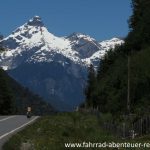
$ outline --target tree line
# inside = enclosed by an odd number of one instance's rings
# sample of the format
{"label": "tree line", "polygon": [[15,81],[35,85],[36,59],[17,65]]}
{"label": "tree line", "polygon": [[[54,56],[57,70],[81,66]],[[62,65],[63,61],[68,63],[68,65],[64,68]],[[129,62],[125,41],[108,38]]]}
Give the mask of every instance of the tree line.
{"label": "tree line", "polygon": [[116,46],[114,50],[110,49],[103,58],[101,58],[98,70],[95,70],[92,65],[89,68],[88,82],[85,91],[86,100],[84,105],[89,108],[97,108],[101,112],[106,113],[110,113],[115,115],[118,114],[133,113],[141,115],[145,114],[150,113],[150,52],[150,8],[150,1],[146,0],[132,0],[132,9],[133,13],[129,20],[129,27],[130,31],[125,39],[125,43],[120,46]]}
{"label": "tree line", "polygon": [[0,69],[0,115],[4,115],[19,114],[26,114],[27,108],[28,106],[32,107],[32,113],[36,115],[40,115],[49,114],[53,112],[54,112],[54,108],[48,103],[41,98],[41,97],[36,94],[33,94],[29,89],[22,86],[9,76],[8,75],[4,70]]}

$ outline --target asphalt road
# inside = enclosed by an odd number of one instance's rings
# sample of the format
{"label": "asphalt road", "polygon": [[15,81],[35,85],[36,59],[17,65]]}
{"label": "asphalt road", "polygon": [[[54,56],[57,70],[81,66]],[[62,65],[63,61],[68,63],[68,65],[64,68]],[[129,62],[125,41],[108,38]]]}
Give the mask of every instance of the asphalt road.
{"label": "asphalt road", "polygon": [[14,116],[0,116],[0,150],[2,149],[2,145],[6,142],[11,135],[16,133],[16,132],[20,130],[34,121],[39,117],[37,116],[32,116],[29,120],[26,116],[20,115],[16,115]]}

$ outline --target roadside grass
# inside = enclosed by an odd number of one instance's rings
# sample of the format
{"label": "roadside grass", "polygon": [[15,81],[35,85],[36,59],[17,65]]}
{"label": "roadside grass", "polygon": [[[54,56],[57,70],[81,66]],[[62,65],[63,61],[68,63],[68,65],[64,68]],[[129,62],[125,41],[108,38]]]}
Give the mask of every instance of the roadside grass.
{"label": "roadside grass", "polygon": [[[116,142],[126,142],[121,139],[119,139],[113,136],[109,133],[105,131],[100,127],[99,122],[99,121],[96,116],[88,114],[76,112],[72,112],[74,113],[59,113],[54,115],[42,117],[40,118],[34,123],[30,125],[23,130],[11,137],[9,141],[4,144],[3,149],[6,150],[65,150],[69,150],[74,149],[72,150],[81,149],[87,149],[85,148],[65,148],[65,143],[78,143],[89,142],[93,143]],[[134,142],[147,141],[148,143],[147,137],[146,139],[142,138],[137,140],[131,141]],[[87,148],[89,150],[96,150],[96,148]],[[108,148],[97,148],[98,150],[103,149],[104,150]]]}
{"label": "roadside grass", "polygon": [[97,120],[96,116],[91,115],[87,114],[75,113],[61,113],[50,116],[44,117],[39,118],[34,124],[28,126],[27,128],[13,136],[4,146],[4,150],[18,150],[22,148],[25,144],[31,148],[29,149],[42,150],[61,150],[66,149],[64,145],[64,143],[75,142],[85,142],[83,141],[90,142],[98,142],[102,141],[103,142],[107,140],[112,140],[113,138],[110,134],[106,134],[100,127]]}

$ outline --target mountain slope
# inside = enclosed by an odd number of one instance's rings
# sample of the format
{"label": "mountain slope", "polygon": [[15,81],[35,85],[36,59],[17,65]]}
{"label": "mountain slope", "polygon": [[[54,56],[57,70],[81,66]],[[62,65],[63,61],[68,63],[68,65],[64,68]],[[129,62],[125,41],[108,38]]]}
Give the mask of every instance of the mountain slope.
{"label": "mountain slope", "polygon": [[[3,83],[1,84],[0,85],[0,100],[1,106],[0,104],[1,109],[0,110],[0,114],[15,114],[26,114],[26,110],[29,105],[30,107],[31,105],[33,114],[40,115],[45,114],[49,114],[55,110],[47,103],[40,97],[39,96],[32,93],[26,88],[23,87],[19,84],[13,79],[8,76],[6,72],[1,69],[0,70],[0,83]],[[5,85],[5,91],[3,91],[4,87]]]}
{"label": "mountain slope", "polygon": [[[2,41],[3,45],[7,50],[1,53],[0,58],[0,66],[5,70],[16,80],[36,93],[37,93],[46,99],[54,105],[57,109],[62,110],[72,110],[84,100],[84,93],[83,93],[86,82],[87,76],[87,68],[92,62],[96,68],[99,63],[99,59],[104,55],[108,48],[104,48],[104,46],[91,37],[80,33],[74,33],[69,36],[65,37],[57,37],[49,32],[43,23],[39,16],[36,16],[20,27],[15,30],[12,34],[7,37]],[[121,43],[124,41],[117,39]],[[109,44],[106,45],[109,47]]]}

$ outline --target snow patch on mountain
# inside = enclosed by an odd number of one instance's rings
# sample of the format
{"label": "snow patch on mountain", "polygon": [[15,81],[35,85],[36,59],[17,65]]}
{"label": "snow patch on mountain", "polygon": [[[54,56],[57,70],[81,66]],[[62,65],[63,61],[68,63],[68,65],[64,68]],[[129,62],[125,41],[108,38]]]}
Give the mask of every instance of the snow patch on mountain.
{"label": "snow patch on mountain", "polygon": [[103,42],[99,42],[100,46],[99,50],[94,53],[93,54],[93,55],[89,57],[82,60],[84,63],[88,65],[93,64],[95,67],[96,68],[98,67],[100,59],[106,54],[109,49],[114,49],[116,45],[117,46],[118,44],[118,46],[124,43],[124,41],[118,38],[111,38],[113,39],[102,41]]}
{"label": "snow patch on mountain", "polygon": [[124,41],[118,38],[113,38],[110,40],[106,40],[99,43],[101,45],[102,49],[106,50],[113,49],[116,47],[114,46],[120,45],[124,43]]}

